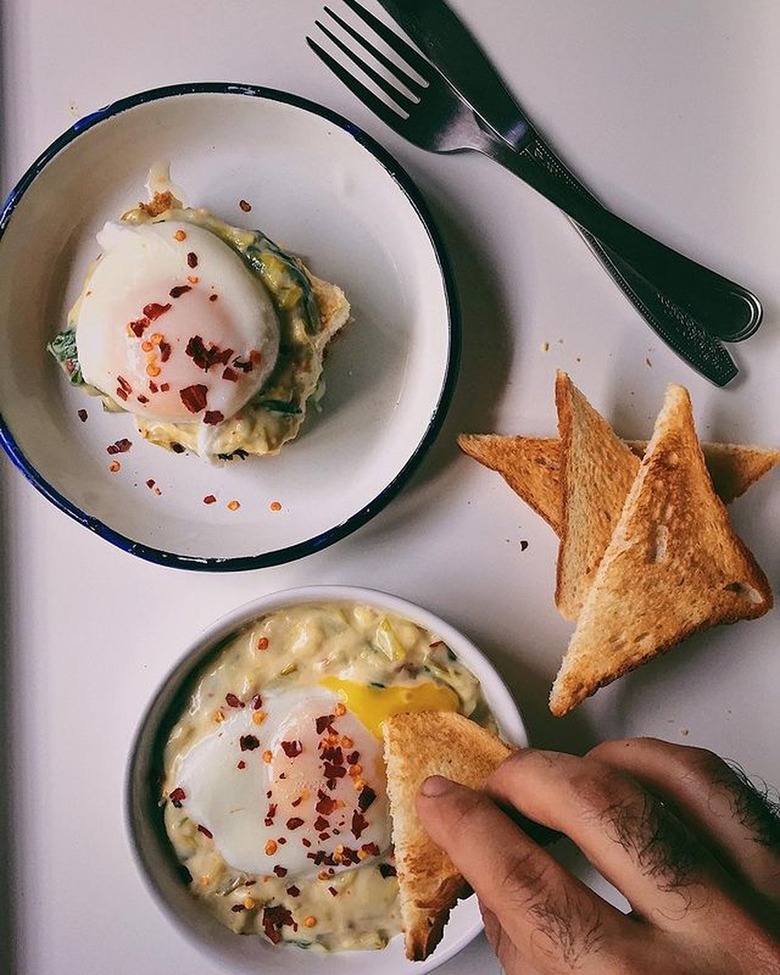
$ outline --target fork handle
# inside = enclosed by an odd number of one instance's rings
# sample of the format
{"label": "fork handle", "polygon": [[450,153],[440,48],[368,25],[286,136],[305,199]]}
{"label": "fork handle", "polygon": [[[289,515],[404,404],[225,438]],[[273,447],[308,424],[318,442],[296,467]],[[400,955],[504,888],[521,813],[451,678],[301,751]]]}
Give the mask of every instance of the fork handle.
{"label": "fork handle", "polygon": [[504,145],[499,145],[498,161],[557,205],[572,218],[622,289],[644,315],[647,308],[660,318],[670,313],[686,328],[703,328],[712,335],[727,341],[739,341],[752,335],[761,323],[762,305],[751,292],[656,240],[610,212],[580,183],[542,139],[535,132],[522,149],[513,151]]}

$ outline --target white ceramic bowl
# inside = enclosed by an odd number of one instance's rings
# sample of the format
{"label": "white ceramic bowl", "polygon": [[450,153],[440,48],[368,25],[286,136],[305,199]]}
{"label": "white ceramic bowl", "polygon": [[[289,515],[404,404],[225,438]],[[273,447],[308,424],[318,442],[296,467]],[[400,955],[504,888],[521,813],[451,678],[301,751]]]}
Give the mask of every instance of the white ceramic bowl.
{"label": "white ceramic bowl", "polygon": [[436,633],[481,682],[486,699],[505,739],[519,745],[527,745],[527,736],[515,702],[490,662],[467,638],[437,616],[398,597],[363,588],[339,586],[324,586],[282,591],[244,605],[213,625],[195,641],[165,680],[141,722],[129,762],[126,803],[129,830],[140,868],[154,895],[172,920],[220,965],[231,971],[275,975],[296,975],[303,971],[317,975],[338,975],[369,970],[375,975],[396,975],[403,972],[422,974],[436,968],[471,941],[483,928],[475,896],[459,903],[453,912],[442,942],[430,958],[421,964],[406,961],[400,935],[381,951],[318,954],[291,947],[273,947],[259,937],[238,936],[221,926],[190,894],[165,834],[159,800],[163,749],[169,733],[180,713],[191,679],[209,657],[216,653],[225,640],[245,624],[262,615],[291,605],[325,601],[367,604],[396,613]]}
{"label": "white ceramic bowl", "polygon": [[[158,89],[126,98],[76,123],[41,155],[10,194],[0,218],[0,440],[18,469],[54,504],[94,532],[137,556],[164,564],[203,570],[237,570],[282,563],[323,548],[366,522],[401,489],[438,431],[454,385],[459,344],[458,316],[449,266],[425,205],[407,174],[379,145],[346,120],[301,98],[270,89],[213,83]],[[352,304],[353,322],[332,346],[325,369],[326,392],[320,413],[310,412],[299,438],[275,458],[254,458],[217,468],[193,456],[171,454],[142,440],[126,414],[103,414],[98,401],[69,386],[44,346],[62,326],[97,250],[96,231],[142,199],[149,167],[159,160],[170,162],[172,176],[192,205],[203,205],[232,224],[258,229],[306,259],[316,274],[342,285]],[[106,447],[124,437],[134,442],[115,474]],[[242,199],[252,203],[251,214],[239,206]]]}

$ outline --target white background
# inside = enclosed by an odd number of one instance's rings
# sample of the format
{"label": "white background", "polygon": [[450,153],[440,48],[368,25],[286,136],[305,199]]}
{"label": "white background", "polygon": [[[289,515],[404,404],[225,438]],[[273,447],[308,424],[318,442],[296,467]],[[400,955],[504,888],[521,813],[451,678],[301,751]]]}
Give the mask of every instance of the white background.
{"label": "white background", "polygon": [[[290,566],[222,576],[186,573],[141,562],[91,535],[48,504],[2,459],[2,708],[13,867],[8,879],[13,971],[53,975],[184,971],[204,975],[220,970],[185,941],[151,900],[132,862],[121,809],[127,751],[148,698],[188,642],[218,616],[256,595],[301,584],[359,584],[392,591],[444,616],[488,652],[512,688],[536,744],[581,752],[605,737],[642,734],[714,748],[770,782],[780,783],[777,611],[756,622],[705,634],[600,693],[563,721],[549,716],[545,700],[570,632],[552,605],[556,539],[495,475],[458,454],[454,437],[461,430],[552,435],[555,431],[552,389],[555,368],[564,368],[623,436],[648,436],[667,381],[683,381],[691,391],[703,439],[780,443],[777,379],[780,306],[780,72],[780,8],[770,0],[560,0],[454,3],[533,118],[579,175],[627,218],[758,292],[767,316],[759,334],[736,351],[742,378],[720,391],[688,371],[639,320],[563,217],[517,180],[480,156],[434,157],[403,142],[372,116],[311,55],[303,39],[321,8],[308,0],[155,0],[55,3],[51,0],[8,0],[3,9],[2,191],[4,196],[38,153],[77,118],[132,91],[189,80],[252,82],[301,94],[349,116],[396,155],[424,193],[449,248],[463,305],[464,358],[454,403],[438,441],[403,494],[367,526],[335,546]],[[732,506],[734,522],[778,590],[780,487],[775,473]],[[440,970],[451,975],[498,968],[481,939]]]}

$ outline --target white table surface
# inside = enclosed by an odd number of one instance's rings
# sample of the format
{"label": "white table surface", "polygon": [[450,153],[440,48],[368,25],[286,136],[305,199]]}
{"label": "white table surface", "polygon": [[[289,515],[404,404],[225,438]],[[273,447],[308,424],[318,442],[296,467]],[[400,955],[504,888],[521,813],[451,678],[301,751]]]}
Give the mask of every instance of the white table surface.
{"label": "white table surface", "polygon": [[[403,142],[363,108],[311,55],[303,39],[321,8],[315,0],[105,1],[6,0],[2,10],[2,192],[4,196],[38,153],[77,118],[132,91],[190,80],[246,81],[310,97],[351,118],[395,154],[424,193],[449,249],[462,301],[464,340],[460,381],[444,429],[410,485],[372,523],[326,550],[288,566],[220,576],[161,568],[135,559],[90,534],[46,502],[2,459],[0,620],[3,753],[12,869],[2,879],[10,908],[6,970],[39,975],[171,973],[210,975],[219,970],[183,938],[152,901],[131,859],[121,808],[126,759],[138,719],[157,684],[192,638],[221,614],[259,594],[301,584],[354,583],[395,592],[447,617],[489,653],[515,693],[536,744],[580,752],[607,736],[650,735],[714,748],[770,782],[780,783],[778,614],[698,636],[664,658],[604,690],[563,721],[547,713],[546,696],[571,630],[552,606],[556,543],[550,530],[494,475],[459,454],[453,440],[461,430],[552,435],[555,431],[552,385],[555,368],[564,368],[625,436],[648,435],[667,381],[683,382],[691,391],[703,438],[780,443],[780,398],[777,391],[780,256],[780,6],[770,0],[533,0],[454,2],[538,125],[578,173],[623,216],[755,290],[764,301],[767,321],[757,336],[735,351],[743,373],[733,387],[719,391],[692,373],[655,338],[613,286],[566,220],[516,179],[479,156],[434,157]],[[732,506],[734,522],[780,592],[780,483],[775,473]],[[448,975],[499,970],[482,938],[440,970]]]}

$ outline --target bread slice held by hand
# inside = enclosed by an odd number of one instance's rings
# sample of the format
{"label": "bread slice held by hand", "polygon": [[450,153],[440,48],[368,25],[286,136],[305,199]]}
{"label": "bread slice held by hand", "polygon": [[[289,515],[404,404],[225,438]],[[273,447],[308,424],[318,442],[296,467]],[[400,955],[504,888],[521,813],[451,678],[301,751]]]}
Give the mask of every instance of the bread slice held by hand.
{"label": "bread slice held by hand", "polygon": [[563,514],[557,567],[555,601],[561,615],[568,620],[576,620],[619,518],[626,498],[639,468],[639,459],[614,433],[607,421],[594,409],[565,373],[559,371],[556,376],[555,393],[561,445],[561,489]]}
{"label": "bread slice held by hand", "polygon": [[468,894],[468,887],[450,859],[428,836],[417,815],[415,802],[420,785],[430,775],[441,775],[475,789],[483,787],[490,774],[515,750],[485,729],[456,712],[417,712],[390,716],[383,726],[387,782],[406,958],[422,961],[429,956],[441,939],[451,910],[459,898]]}
{"label": "bread slice held by hand", "polygon": [[773,606],[769,583],[748,549],[733,531],[724,504],[714,491],[694,427],[690,398],[684,388],[674,385],[669,388],[653,434],[611,540],[600,563],[551,692],[550,709],[556,716],[565,714],[599,688],[662,653],[695,631],[711,626],[761,616]]}

